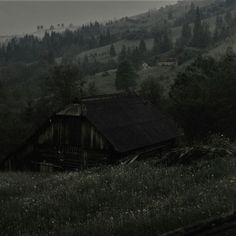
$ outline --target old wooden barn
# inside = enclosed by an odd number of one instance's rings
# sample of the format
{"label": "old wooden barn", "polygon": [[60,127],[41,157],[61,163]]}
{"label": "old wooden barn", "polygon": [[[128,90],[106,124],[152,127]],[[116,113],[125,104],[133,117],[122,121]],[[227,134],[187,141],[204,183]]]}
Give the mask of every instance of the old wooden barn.
{"label": "old wooden barn", "polygon": [[171,146],[175,143],[177,135],[177,130],[174,124],[161,113],[157,107],[137,96],[131,95],[108,95],[102,96],[83,98],[78,102],[67,106],[53,116],[25,143],[22,147],[5,159],[3,164],[5,168],[23,170],[27,169],[36,170],[52,169],[56,168],[61,169],[78,169],[105,163],[113,163],[125,157],[149,152],[155,150],[162,150]]}

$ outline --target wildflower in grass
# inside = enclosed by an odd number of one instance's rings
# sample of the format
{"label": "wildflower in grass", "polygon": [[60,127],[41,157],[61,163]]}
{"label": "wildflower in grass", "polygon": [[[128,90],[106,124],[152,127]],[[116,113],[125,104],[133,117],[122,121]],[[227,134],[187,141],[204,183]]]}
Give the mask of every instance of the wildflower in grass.
{"label": "wildflower in grass", "polygon": [[111,223],[115,222],[114,221],[114,219],[112,215],[110,218]]}

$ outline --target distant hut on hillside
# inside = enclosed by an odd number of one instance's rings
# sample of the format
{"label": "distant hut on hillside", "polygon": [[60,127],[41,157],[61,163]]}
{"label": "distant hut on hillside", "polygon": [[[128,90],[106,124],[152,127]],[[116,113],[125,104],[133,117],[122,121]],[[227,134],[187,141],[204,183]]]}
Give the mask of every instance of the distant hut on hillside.
{"label": "distant hut on hillside", "polygon": [[157,64],[159,65],[157,66],[174,66],[174,67],[178,65],[178,62],[176,58],[164,58],[166,59],[162,59],[158,60]]}
{"label": "distant hut on hillside", "polygon": [[55,169],[79,169],[103,163],[113,163],[125,157],[155,150],[160,150],[168,148],[174,145],[177,135],[177,130],[174,124],[161,113],[157,107],[137,96],[131,95],[107,95],[102,96],[83,98],[80,102],[68,105],[62,110],[53,116],[19,149],[4,160],[3,164],[5,168],[15,170],[23,170],[27,169],[34,170]]}

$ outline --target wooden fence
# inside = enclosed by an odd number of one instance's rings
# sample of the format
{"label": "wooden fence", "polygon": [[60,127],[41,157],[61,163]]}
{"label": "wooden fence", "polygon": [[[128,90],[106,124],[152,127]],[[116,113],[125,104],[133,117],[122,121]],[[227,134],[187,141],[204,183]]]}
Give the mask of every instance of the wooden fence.
{"label": "wooden fence", "polygon": [[180,228],[176,230],[166,233],[160,236],[217,236],[232,236],[236,235],[236,212],[234,212],[229,214],[221,216],[222,217],[213,218],[206,220],[191,226],[187,227]]}

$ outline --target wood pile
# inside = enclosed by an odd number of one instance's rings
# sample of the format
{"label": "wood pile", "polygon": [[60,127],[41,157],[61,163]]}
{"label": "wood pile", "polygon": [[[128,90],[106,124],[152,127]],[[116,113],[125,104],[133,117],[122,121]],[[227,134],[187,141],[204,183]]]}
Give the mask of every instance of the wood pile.
{"label": "wood pile", "polygon": [[236,150],[233,148],[218,147],[214,147],[209,145],[194,145],[196,146],[188,147],[178,148],[171,151],[166,154],[165,154],[163,158],[161,158],[160,162],[168,165],[177,164],[189,164],[196,161],[207,159],[207,160],[222,157],[232,156],[236,156]]}

